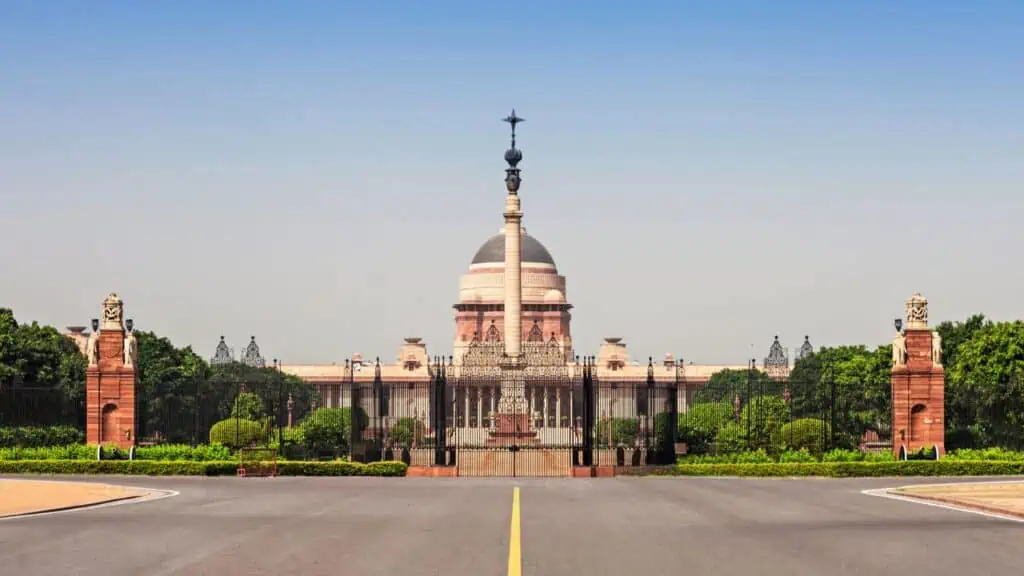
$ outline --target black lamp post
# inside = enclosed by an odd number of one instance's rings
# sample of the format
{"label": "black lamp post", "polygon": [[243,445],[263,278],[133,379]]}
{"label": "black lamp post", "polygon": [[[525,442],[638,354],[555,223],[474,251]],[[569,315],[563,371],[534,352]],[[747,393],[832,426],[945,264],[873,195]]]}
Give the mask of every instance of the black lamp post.
{"label": "black lamp post", "polygon": [[99,329],[99,319],[94,318],[91,321],[92,332],[97,332]]}
{"label": "black lamp post", "polygon": [[133,319],[130,318],[126,320],[126,328],[128,332],[132,332],[134,327],[134,323]]}
{"label": "black lamp post", "polygon": [[895,318],[894,320],[894,324],[895,328],[898,333],[902,331],[903,320],[900,318]]}

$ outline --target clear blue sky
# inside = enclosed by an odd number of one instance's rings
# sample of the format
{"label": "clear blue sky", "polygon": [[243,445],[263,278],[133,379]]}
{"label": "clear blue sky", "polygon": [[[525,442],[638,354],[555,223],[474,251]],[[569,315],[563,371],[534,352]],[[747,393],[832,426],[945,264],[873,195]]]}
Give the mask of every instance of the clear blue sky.
{"label": "clear blue sky", "polygon": [[916,289],[930,298],[933,319],[961,319],[977,311],[998,319],[1021,318],[1024,287],[1024,2],[709,2],[41,2],[0,0],[0,303],[13,308],[21,321],[86,325],[108,292],[119,291],[136,323],[210,355],[222,332],[237,349],[254,333],[268,356],[292,362],[340,362],[352,352],[392,359],[403,336],[424,336],[432,353],[450,352],[458,279],[478,246],[500,227],[507,127],[499,121],[514,106],[527,121],[522,127],[524,225],[550,249],[567,281],[578,353],[593,354],[602,336],[623,336],[635,356],[674,354],[698,362],[744,362],[751,349],[762,358],[776,332],[792,348],[808,333],[815,344],[885,343],[905,298]]}

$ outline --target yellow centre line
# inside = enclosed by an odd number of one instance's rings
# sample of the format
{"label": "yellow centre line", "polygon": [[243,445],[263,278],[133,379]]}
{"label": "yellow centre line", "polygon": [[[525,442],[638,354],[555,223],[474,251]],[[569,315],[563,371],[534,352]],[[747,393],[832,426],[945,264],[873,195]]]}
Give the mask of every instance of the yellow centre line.
{"label": "yellow centre line", "polygon": [[522,576],[520,517],[520,488],[514,486],[512,511],[510,529],[509,548],[508,571],[508,576]]}

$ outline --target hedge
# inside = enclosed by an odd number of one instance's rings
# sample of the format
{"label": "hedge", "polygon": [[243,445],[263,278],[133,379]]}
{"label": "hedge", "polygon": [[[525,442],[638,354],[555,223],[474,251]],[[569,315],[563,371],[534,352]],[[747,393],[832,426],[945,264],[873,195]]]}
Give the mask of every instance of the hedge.
{"label": "hedge", "polygon": [[802,476],[845,477],[931,476],[977,476],[1024,475],[1024,461],[958,461],[952,460],[924,461],[897,462],[806,462],[738,464],[681,464],[658,471],[648,471],[656,474],[686,476],[792,477]]}
{"label": "hedge", "polygon": [[0,447],[4,448],[25,447],[40,447],[59,446],[82,443],[85,439],[84,432],[72,426],[62,426],[31,427],[0,427]]}
{"label": "hedge", "polygon": [[[132,461],[114,460],[97,461],[75,460],[18,460],[14,461],[0,461],[0,474],[96,474],[162,476],[213,476],[236,475],[238,467],[238,462],[151,461],[141,460]],[[284,476],[405,476],[407,467],[403,462],[394,461],[367,463],[343,462],[278,462],[278,474]]]}

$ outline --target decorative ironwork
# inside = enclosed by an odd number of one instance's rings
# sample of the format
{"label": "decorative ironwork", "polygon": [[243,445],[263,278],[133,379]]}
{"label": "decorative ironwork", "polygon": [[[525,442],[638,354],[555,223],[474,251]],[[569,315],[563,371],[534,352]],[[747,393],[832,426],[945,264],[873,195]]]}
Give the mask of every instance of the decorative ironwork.
{"label": "decorative ironwork", "polygon": [[210,360],[210,365],[225,365],[235,362],[233,351],[226,344],[224,336],[221,336],[218,344],[216,347],[214,356]]}
{"label": "decorative ironwork", "polygon": [[809,336],[805,335],[805,339],[799,350],[798,355],[798,359],[802,359],[810,356],[814,354],[814,349],[809,340]]}
{"label": "decorative ironwork", "polygon": [[265,368],[265,359],[261,356],[259,347],[256,343],[253,335],[247,347],[241,361],[244,364],[251,367],[261,368]]}
{"label": "decorative ironwork", "polygon": [[789,366],[789,361],[788,354],[779,341],[779,337],[776,335],[770,348],[768,357],[764,359],[764,369],[770,377],[783,377],[787,375]]}

